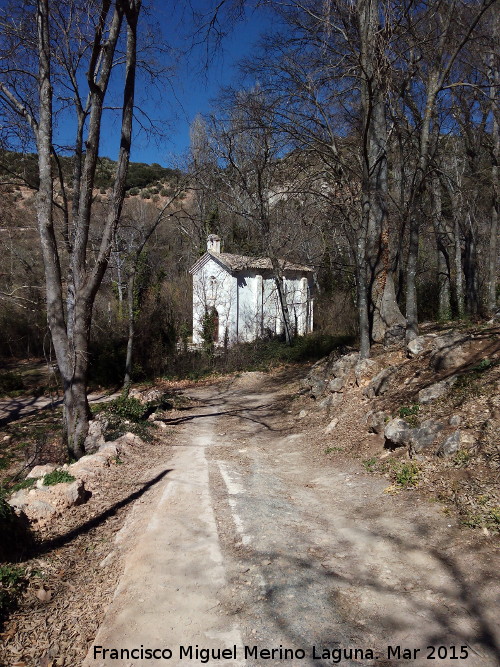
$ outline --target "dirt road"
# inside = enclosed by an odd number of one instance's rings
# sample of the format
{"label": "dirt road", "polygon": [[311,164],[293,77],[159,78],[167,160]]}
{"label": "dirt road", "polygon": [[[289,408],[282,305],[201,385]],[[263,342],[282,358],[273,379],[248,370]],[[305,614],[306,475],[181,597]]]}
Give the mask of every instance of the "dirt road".
{"label": "dirt road", "polygon": [[118,538],[128,544],[125,572],[84,666],[196,665],[255,666],[284,664],[296,666],[359,665],[460,665],[478,667],[496,666],[500,657],[498,564],[472,546],[463,546],[463,532],[433,504],[415,504],[409,496],[384,494],[385,480],[371,476],[354,463],[327,464],[321,469],[309,456],[307,432],[300,432],[281,394],[258,374],[247,374],[222,390],[207,388],[189,392],[202,405],[174,421],[178,428],[168,472],[150,500],[136,504]]}

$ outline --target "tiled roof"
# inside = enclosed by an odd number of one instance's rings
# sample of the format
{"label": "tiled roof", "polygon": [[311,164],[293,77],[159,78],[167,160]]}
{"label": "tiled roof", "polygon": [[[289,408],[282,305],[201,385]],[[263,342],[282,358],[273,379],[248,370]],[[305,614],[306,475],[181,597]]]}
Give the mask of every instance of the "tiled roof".
{"label": "tiled roof", "polygon": [[[272,270],[272,264],[270,258],[260,258],[244,256],[226,253],[221,253],[207,252],[216,260],[232,271],[240,271],[252,269],[259,270],[257,269],[266,270],[264,269]],[[315,272],[311,267],[292,263],[282,259],[278,260],[281,270],[297,271],[304,272]]]}

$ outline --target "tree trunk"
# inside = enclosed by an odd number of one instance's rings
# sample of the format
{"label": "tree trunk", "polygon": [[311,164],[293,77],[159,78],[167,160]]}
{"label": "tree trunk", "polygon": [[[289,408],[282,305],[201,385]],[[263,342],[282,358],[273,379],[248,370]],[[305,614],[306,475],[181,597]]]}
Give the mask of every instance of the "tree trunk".
{"label": "tree trunk", "polygon": [[365,246],[366,242],[364,234],[360,232],[359,236],[356,257],[357,302],[359,327],[360,347],[360,359],[364,359],[370,357],[370,323],[367,288],[366,269],[366,250]]}
{"label": "tree trunk", "polygon": [[[390,264],[389,232],[387,202],[388,197],[386,99],[383,83],[383,74],[380,70],[380,63],[377,57],[377,37],[380,29],[379,22],[379,6],[377,0],[360,0],[358,14],[361,44],[361,90],[363,129],[363,154],[362,192],[363,220],[361,234],[366,234],[366,252],[365,259],[366,291],[369,301],[368,311],[370,316],[370,338],[376,342],[382,342],[387,332],[394,326],[404,326],[405,320],[396,302],[392,269]],[[360,332],[366,326],[360,322]],[[361,317],[364,310],[363,305],[359,312]]]}
{"label": "tree trunk", "polygon": [[[84,444],[91,415],[86,395],[89,360],[89,340],[93,303],[108,263],[111,245],[122,208],[129,157],[132,125],[136,60],[136,31],[141,2],[117,2],[97,75],[96,62],[101,52],[101,35],[97,28],[91,77],[89,128],[85,157],[77,153],[81,145],[82,122],[77,125],[77,150],[74,180],[80,179],[80,188],[75,188],[74,216],[73,223],[75,230],[74,238],[70,238],[69,229],[65,234],[65,245],[70,255],[66,305],[63,293],[59,250],[53,224],[53,189],[51,159],[52,141],[52,106],[51,59],[48,0],[37,0],[39,122],[36,131],[40,185],[37,197],[37,218],[45,272],[47,312],[48,323],[64,389],[64,436],[70,456],[78,458],[85,453]],[[124,12],[127,16],[127,53],[120,149],[114,186],[110,200],[110,211],[104,227],[97,259],[92,269],[87,268],[86,252],[91,216],[92,195],[100,132],[103,103],[113,63],[113,56],[119,36]],[[103,2],[101,18],[104,23],[111,4]],[[83,158],[84,166],[80,169]]]}
{"label": "tree trunk", "polygon": [[[500,175],[499,171],[500,155],[500,114],[497,96],[500,86],[500,70],[498,62],[498,51],[489,55],[488,75],[490,86],[489,92],[492,117],[492,146],[491,151],[492,165],[491,169],[492,187],[491,216],[488,257],[487,311],[493,315],[497,307],[497,283],[498,249],[499,218],[500,202]],[[495,19],[494,35],[498,40],[500,20],[497,15]]]}
{"label": "tree trunk", "polygon": [[454,244],[455,252],[454,256],[455,264],[455,287],[456,295],[457,313],[459,318],[463,318],[464,314],[464,300],[463,277],[462,261],[461,242],[461,231],[458,217],[458,213],[454,210],[453,214],[454,218]]}
{"label": "tree trunk", "polygon": [[479,307],[478,296],[477,253],[475,235],[471,220],[469,214],[468,219],[468,228],[465,237],[465,246],[464,269],[466,292],[466,309],[468,314],[474,316],[478,314]]}
{"label": "tree trunk", "polygon": [[290,316],[284,288],[283,274],[278,260],[271,251],[270,256],[271,262],[273,269],[275,283],[278,295],[278,299],[283,320],[285,337],[285,341],[287,345],[291,345],[293,340],[293,334],[290,321]]}
{"label": "tree trunk", "polygon": [[442,214],[441,184],[438,175],[433,173],[432,182],[432,211],[433,223],[436,240],[437,264],[438,298],[438,313],[439,319],[445,321],[450,319],[451,314],[449,256],[447,249],[446,236]]}
{"label": "tree trunk", "polygon": [[135,331],[135,282],[138,257],[137,257],[132,266],[128,282],[127,291],[128,326],[128,334],[124,381],[123,388],[123,395],[128,396],[132,380],[132,366],[133,350]]}

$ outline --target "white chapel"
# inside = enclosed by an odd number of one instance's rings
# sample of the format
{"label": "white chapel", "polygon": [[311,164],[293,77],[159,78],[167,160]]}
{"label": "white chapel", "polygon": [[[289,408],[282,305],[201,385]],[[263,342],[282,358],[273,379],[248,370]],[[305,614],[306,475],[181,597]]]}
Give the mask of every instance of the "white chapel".
{"label": "white chapel", "polygon": [[[214,337],[216,345],[231,345],[237,342],[250,342],[260,337],[279,335],[283,332],[284,326],[275,279],[270,259],[248,257],[220,252],[221,242],[219,237],[213,234],[208,237],[207,251],[190,269],[193,279],[193,344],[203,343],[203,323],[207,314],[211,315],[215,330]],[[296,335],[303,335],[313,331],[313,279],[314,273],[313,268],[279,260],[291,325]]]}

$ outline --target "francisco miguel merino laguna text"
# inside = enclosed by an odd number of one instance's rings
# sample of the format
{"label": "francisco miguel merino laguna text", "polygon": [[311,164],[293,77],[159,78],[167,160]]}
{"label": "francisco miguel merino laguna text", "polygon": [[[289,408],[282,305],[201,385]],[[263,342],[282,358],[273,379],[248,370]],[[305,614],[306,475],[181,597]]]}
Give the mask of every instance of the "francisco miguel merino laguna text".
{"label": "francisco miguel merino laguna text", "polygon": [[[370,649],[354,648],[327,648],[312,646],[309,650],[286,648],[282,646],[271,648],[262,648],[256,645],[251,646],[243,645],[243,657],[248,660],[291,660],[303,660],[307,657],[329,659],[335,664],[344,659],[366,659],[370,660],[375,658],[374,651]],[[145,660],[169,660],[174,657],[174,651],[169,648],[148,648],[141,644],[139,648],[126,649],[108,648],[97,646],[93,646],[93,656],[94,660],[101,658],[112,660],[137,659]],[[204,665],[211,660],[226,660],[238,658],[238,647],[234,644],[232,648],[204,648],[197,645],[180,645],[176,652],[176,659],[197,660]]]}

